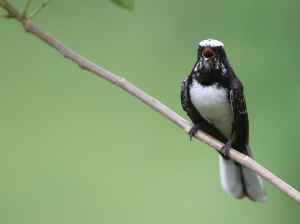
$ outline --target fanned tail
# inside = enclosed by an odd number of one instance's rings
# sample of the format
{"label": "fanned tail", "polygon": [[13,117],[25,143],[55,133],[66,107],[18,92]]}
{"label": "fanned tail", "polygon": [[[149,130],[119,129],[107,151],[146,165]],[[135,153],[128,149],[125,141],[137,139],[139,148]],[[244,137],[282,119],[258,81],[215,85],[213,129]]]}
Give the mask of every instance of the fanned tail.
{"label": "fanned tail", "polygon": [[[220,172],[221,182],[223,189],[230,195],[237,198],[242,198],[246,196],[250,198],[251,200],[259,202],[264,202],[266,199],[266,195],[263,183],[259,175],[245,167],[237,163],[231,159],[226,159],[222,157],[224,156],[219,155]],[[246,145],[246,150],[242,153],[252,158],[251,151],[250,153],[250,148]]]}

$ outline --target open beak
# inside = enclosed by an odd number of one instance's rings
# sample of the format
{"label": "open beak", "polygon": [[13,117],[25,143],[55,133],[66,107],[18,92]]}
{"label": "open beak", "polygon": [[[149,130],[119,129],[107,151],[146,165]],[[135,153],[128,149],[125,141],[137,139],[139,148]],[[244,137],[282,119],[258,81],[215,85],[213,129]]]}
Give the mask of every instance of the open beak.
{"label": "open beak", "polygon": [[210,60],[214,58],[215,56],[215,52],[211,49],[208,47],[207,47],[203,50],[202,55],[205,60]]}

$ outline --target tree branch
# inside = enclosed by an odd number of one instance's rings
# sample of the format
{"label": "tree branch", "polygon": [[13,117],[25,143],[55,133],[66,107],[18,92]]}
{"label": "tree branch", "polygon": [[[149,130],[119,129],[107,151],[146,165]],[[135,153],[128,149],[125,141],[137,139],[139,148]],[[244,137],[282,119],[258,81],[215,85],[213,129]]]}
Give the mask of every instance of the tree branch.
{"label": "tree branch", "polygon": [[[49,34],[44,32],[34,25],[31,20],[27,17],[22,18],[21,14],[10,4],[5,0],[0,0],[0,4],[8,13],[9,17],[12,17],[20,21],[23,25],[26,31],[33,34],[59,51],[64,57],[72,60],[76,63],[83,69],[85,69],[107,80],[123,89],[131,94],[179,126],[187,133],[191,129],[192,125],[187,121],[158,101],[147,94],[123,78],[117,76],[95,64],[73,51],[58,40]],[[228,156],[237,162],[255,172],[277,188],[286,195],[300,204],[300,193],[253,160],[250,157],[246,156],[231,148]],[[199,130],[196,134],[196,138],[214,148],[219,152],[223,153],[221,149],[224,144]]]}

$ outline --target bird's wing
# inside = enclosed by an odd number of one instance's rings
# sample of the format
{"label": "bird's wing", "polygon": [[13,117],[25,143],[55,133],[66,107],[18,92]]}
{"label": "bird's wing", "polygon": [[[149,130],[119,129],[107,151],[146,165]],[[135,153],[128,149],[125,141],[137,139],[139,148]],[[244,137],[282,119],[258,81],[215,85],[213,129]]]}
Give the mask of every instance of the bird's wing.
{"label": "bird's wing", "polygon": [[190,99],[189,91],[191,83],[192,83],[192,75],[190,75],[182,81],[181,88],[181,103],[184,111],[186,111],[188,115],[194,124],[196,124],[203,121],[204,119],[198,112],[193,105]]}
{"label": "bird's wing", "polygon": [[184,111],[187,111],[188,105],[190,104],[189,95],[189,84],[188,80],[189,76],[187,77],[182,81],[181,86],[181,103]]}
{"label": "bird's wing", "polygon": [[[249,143],[249,126],[248,115],[245,98],[243,92],[243,87],[240,81],[236,78],[233,82],[233,83],[230,90],[230,99],[231,107],[234,118],[234,124],[236,136],[235,145],[236,143],[236,150],[240,151],[244,151],[248,145]],[[251,155],[251,152],[248,153]]]}

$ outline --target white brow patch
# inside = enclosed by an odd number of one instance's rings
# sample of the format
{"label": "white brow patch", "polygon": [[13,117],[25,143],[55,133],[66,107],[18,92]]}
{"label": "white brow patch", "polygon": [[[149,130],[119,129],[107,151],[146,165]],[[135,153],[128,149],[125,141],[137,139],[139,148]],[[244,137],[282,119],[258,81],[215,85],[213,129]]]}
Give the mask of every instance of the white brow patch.
{"label": "white brow patch", "polygon": [[211,39],[207,39],[209,40],[204,40],[199,43],[200,46],[203,47],[224,47],[224,44],[221,42],[217,40]]}

